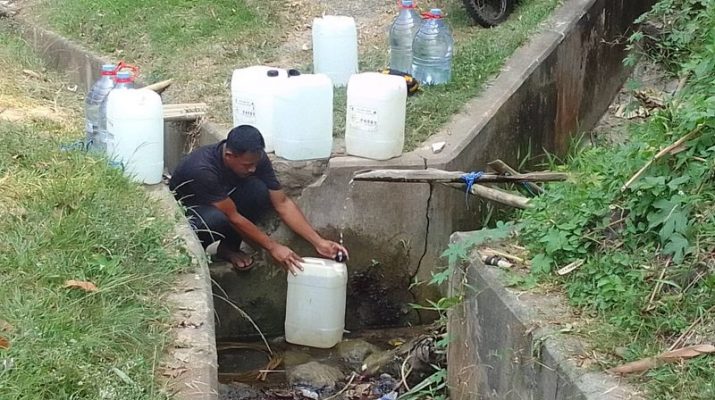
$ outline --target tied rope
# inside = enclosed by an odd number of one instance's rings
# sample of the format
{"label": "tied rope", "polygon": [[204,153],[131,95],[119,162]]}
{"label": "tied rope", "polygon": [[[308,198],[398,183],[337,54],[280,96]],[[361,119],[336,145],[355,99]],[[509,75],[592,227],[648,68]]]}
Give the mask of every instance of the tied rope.
{"label": "tied rope", "polygon": [[465,174],[460,178],[466,183],[465,202],[467,209],[469,208],[469,203],[468,201],[472,186],[477,181],[484,175],[484,171],[473,171]]}

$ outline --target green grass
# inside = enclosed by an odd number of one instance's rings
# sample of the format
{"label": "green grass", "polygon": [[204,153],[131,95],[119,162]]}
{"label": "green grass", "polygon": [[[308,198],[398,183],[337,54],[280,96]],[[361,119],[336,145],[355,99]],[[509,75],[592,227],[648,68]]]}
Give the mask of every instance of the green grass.
{"label": "green grass", "polygon": [[[689,76],[683,90],[666,101],[666,106],[641,123],[633,123],[629,128],[630,137],[626,144],[611,147],[601,146],[575,148],[562,165],[552,162],[549,168],[567,170],[575,176],[570,182],[549,185],[545,194],[534,200],[532,209],[523,212],[520,240],[531,252],[531,278],[559,282],[572,304],[597,318],[598,328],[587,335],[607,357],[603,368],[660,354],[672,345],[682,346],[715,342],[715,218],[715,85],[715,5],[704,6],[697,0],[661,0],[650,18],[665,20],[664,33],[645,55],[667,67],[674,76]],[[644,384],[650,399],[715,399],[715,356],[706,355],[689,361],[654,368],[633,380]],[[652,164],[641,177],[623,192],[620,187],[662,149],[693,131],[700,132],[688,140],[682,150]],[[555,277],[554,271],[578,259],[585,260],[584,265],[564,277]],[[694,325],[693,335],[682,343],[675,342],[701,316],[701,321]]]}
{"label": "green grass", "polygon": [[[54,29],[106,54],[136,62],[143,68],[144,74],[151,81],[171,77],[179,81],[171,91],[179,101],[206,101],[213,107],[210,115],[216,122],[230,123],[231,117],[228,83],[232,68],[254,64],[271,64],[277,58],[282,39],[291,28],[291,20],[282,13],[286,6],[282,2],[228,1],[214,1],[208,6],[185,0],[155,0],[140,2],[133,0],[42,0],[43,6],[36,8]],[[435,132],[470,99],[476,95],[487,80],[498,74],[506,59],[538,31],[539,25],[558,4],[559,0],[523,0],[508,21],[496,28],[488,29],[473,26],[459,0],[437,3],[445,8],[456,39],[453,82],[443,86],[425,88],[422,93],[408,99],[406,129],[406,150],[412,150]],[[360,54],[360,71],[373,71],[385,68],[387,61],[387,36],[384,41]],[[336,137],[344,134],[345,112],[345,90],[337,89],[334,123]],[[301,62],[305,70],[310,70],[310,64]],[[436,4],[424,3],[420,6],[425,8]]]}
{"label": "green grass", "polygon": [[[0,396],[3,400],[26,399],[161,399],[169,397],[156,380],[164,347],[171,340],[168,321],[169,314],[164,297],[179,270],[189,262],[173,233],[174,218],[160,214],[159,205],[149,199],[141,187],[130,182],[103,161],[78,152],[60,150],[60,146],[82,136],[81,121],[67,122],[61,119],[35,117],[14,123],[0,121],[0,228],[0,319],[10,325],[12,329],[0,329],[0,335],[10,341],[10,349],[0,349]],[[59,77],[45,71],[46,81],[23,81],[22,69],[43,70],[38,60],[4,27],[0,32],[0,109],[35,106],[54,101],[49,95],[60,91],[67,86],[54,80]],[[66,95],[58,95],[60,107],[69,106],[64,118],[76,117],[81,97],[66,91]],[[93,282],[99,290],[93,293],[63,287],[71,279]]]}

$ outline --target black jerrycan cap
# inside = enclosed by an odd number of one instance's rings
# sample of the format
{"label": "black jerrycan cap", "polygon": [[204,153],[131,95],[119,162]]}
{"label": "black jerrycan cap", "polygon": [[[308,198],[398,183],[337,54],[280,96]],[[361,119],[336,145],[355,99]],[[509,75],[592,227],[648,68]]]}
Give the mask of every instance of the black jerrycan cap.
{"label": "black jerrycan cap", "polygon": [[279,71],[275,69],[270,69],[272,70],[268,70],[266,74],[267,74],[268,77],[275,77],[279,76]]}
{"label": "black jerrycan cap", "polygon": [[288,77],[298,76],[302,74],[301,73],[299,70],[295,69],[290,69],[287,71]]}

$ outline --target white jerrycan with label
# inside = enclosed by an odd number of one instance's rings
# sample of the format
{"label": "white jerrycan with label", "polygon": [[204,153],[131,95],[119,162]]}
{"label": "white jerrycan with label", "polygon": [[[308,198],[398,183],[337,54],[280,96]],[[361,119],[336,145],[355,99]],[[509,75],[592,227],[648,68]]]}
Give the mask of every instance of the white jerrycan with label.
{"label": "white jerrycan with label", "polygon": [[401,155],[404,144],[407,89],[404,77],[373,72],[354,74],[350,79],[347,91],[346,131],[345,135],[346,154],[379,160],[384,160]]}
{"label": "white jerrycan with label", "polygon": [[278,92],[287,75],[287,70],[265,66],[252,66],[245,68],[237,69],[232,72],[231,89],[233,121],[233,127],[241,125],[251,125],[260,131],[265,141],[265,152],[273,152],[276,133],[276,121],[279,116],[275,108],[275,99]]}
{"label": "white jerrycan with label", "polygon": [[320,348],[331,348],[341,341],[344,329],[347,279],[347,268],[345,264],[328,259],[304,257],[301,264],[304,270],[299,272],[295,276],[289,273],[287,279],[288,285],[286,305],[285,334],[286,341],[294,344]]}

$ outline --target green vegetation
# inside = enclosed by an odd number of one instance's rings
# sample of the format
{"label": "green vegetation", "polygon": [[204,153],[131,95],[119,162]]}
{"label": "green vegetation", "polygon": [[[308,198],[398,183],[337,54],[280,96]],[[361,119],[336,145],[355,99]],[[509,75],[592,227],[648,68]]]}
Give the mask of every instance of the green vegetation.
{"label": "green vegetation", "polygon": [[[189,262],[173,233],[175,220],[162,215],[157,203],[149,199],[141,187],[130,182],[104,161],[81,152],[60,150],[61,146],[82,137],[79,114],[81,96],[70,92],[58,76],[45,72],[35,57],[5,28],[0,28],[0,133],[3,145],[0,149],[0,310],[0,396],[3,400],[38,399],[162,399],[169,397],[156,380],[164,347],[171,339],[169,332],[169,313],[164,296],[176,275]],[[86,281],[96,285],[96,292],[64,287],[68,280]],[[44,79],[22,76],[23,68],[41,72]],[[9,115],[18,116],[13,123],[2,118]]]}
{"label": "green vegetation", "polygon": [[[542,280],[555,280],[553,271],[577,260],[585,260],[584,265],[559,280],[573,304],[596,316],[602,322],[595,336],[601,351],[611,355],[620,354],[624,359],[612,357],[604,368],[658,354],[672,346],[712,343],[715,339],[715,185],[715,30],[715,5],[711,2],[696,0],[661,0],[646,18],[663,24],[663,35],[651,39],[638,32],[631,38],[634,44],[644,43],[645,55],[665,66],[673,75],[685,79],[683,88],[667,100],[665,107],[644,121],[630,126],[630,142],[622,146],[581,148],[576,150],[562,167],[553,166],[573,173],[575,178],[566,183],[550,185],[546,194],[534,200],[534,208],[523,212],[520,240],[532,253],[532,276]],[[715,357],[705,356],[678,364],[669,364],[647,371],[642,378],[652,399],[710,399],[715,397]],[[621,186],[661,150],[687,136],[684,144],[650,165],[642,176],[623,191]],[[701,316],[701,321],[693,326],[693,337],[674,343]]]}
{"label": "green vegetation", "polygon": [[[63,34],[80,41],[90,48],[116,58],[124,58],[140,65],[146,78],[150,81],[172,77],[178,81],[170,91],[179,101],[206,101],[212,106],[212,119],[224,123],[230,121],[230,95],[226,85],[233,68],[254,64],[273,64],[279,60],[300,66],[304,70],[310,70],[309,51],[295,56],[279,54],[284,40],[290,37],[295,25],[303,25],[299,18],[286,12],[286,3],[271,0],[266,2],[213,0],[209,6],[184,0],[156,0],[139,2],[135,0],[41,0],[42,7],[35,8],[51,26]],[[412,150],[435,132],[470,99],[476,95],[487,80],[497,74],[507,58],[539,29],[539,25],[558,4],[559,0],[523,0],[510,19],[496,28],[488,29],[473,26],[459,0],[446,2],[447,14],[456,39],[453,82],[445,86],[427,88],[419,95],[409,99],[407,112],[406,149]],[[382,41],[374,43],[360,55],[360,71],[380,70],[387,65],[387,36]],[[345,105],[345,90],[336,90],[335,135],[344,135]],[[419,5],[425,9],[432,5],[446,6],[442,3],[424,2]]]}

